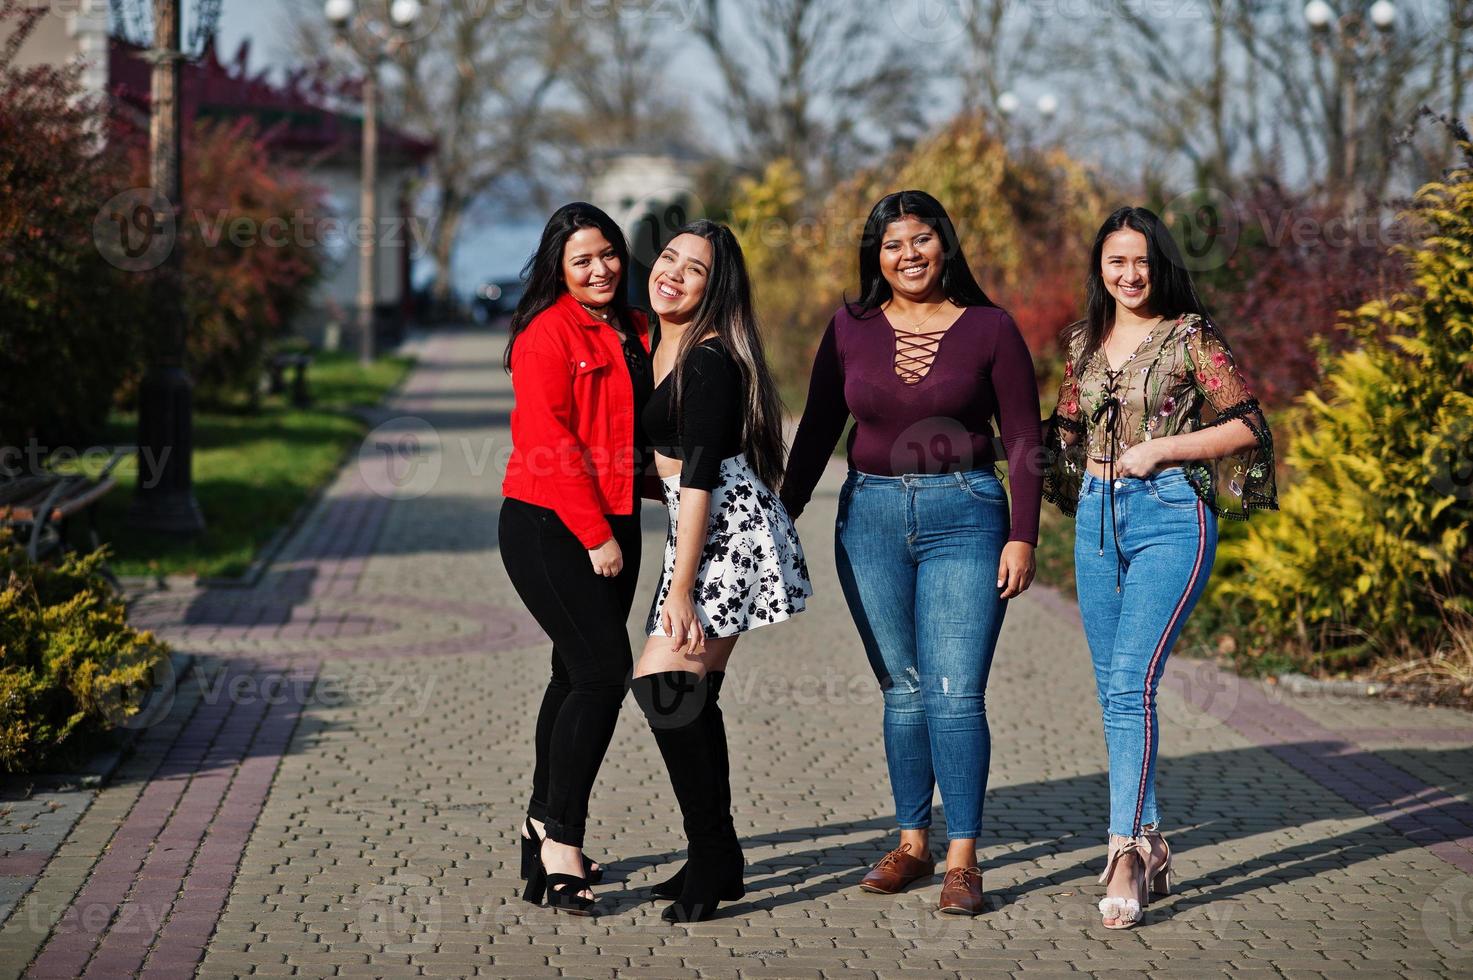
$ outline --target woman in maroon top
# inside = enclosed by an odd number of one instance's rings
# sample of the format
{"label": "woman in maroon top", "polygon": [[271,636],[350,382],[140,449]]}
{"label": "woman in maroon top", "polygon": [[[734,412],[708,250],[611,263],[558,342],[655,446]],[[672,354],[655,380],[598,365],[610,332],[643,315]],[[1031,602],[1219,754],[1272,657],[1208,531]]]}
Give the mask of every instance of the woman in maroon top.
{"label": "woman in maroon top", "polygon": [[601,879],[601,868],[584,862],[582,851],[589,795],[615,727],[633,661],[625,625],[634,597],[640,557],[639,484],[647,448],[637,419],[653,388],[646,318],[628,307],[622,287],[629,260],[627,244],[618,226],[601,209],[579,202],[555,211],[524,274],[528,287],[513,316],[506,358],[516,398],[511,420],[513,452],[507,466],[499,528],[499,548],[511,582],[535,619],[553,640],[551,673],[535,726],[536,757],[527,819],[524,823],[522,873],[529,881],[524,898],[575,913],[590,914],[594,900],[587,886]]}
{"label": "woman in maroon top", "polygon": [[[849,416],[856,420],[847,446],[850,470],[838,503],[836,554],[841,586],[884,695],[884,739],[901,840],[863,880],[865,890],[890,894],[935,871],[928,844],[933,789],[939,784],[948,823],[947,870],[939,902],[942,912],[976,915],[982,908],[981,874],[975,860],[991,748],[983,695],[1007,599],[1023,592],[1032,581],[1041,493],[1039,398],[1030,355],[1012,319],[988,299],[971,274],[949,217],[933,196],[914,190],[889,195],[876,204],[869,217],[860,249],[860,299],[837,310],[819,346],[803,416],[780,495],[795,519],[806,504]],[[994,467],[993,420],[998,423],[1012,490],[1012,508]]]}

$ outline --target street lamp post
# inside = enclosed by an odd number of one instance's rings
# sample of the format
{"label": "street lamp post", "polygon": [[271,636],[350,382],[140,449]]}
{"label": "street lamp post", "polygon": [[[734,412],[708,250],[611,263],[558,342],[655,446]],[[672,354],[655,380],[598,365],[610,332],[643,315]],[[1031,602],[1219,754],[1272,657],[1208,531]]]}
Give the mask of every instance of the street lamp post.
{"label": "street lamp post", "polygon": [[378,92],[378,71],[380,64],[394,53],[404,41],[400,31],[409,27],[420,14],[420,3],[416,0],[393,0],[389,10],[390,27],[386,32],[382,25],[356,9],[354,0],[325,0],[324,14],[334,30],[337,43],[351,54],[364,72],[362,91],[362,124],[360,197],[359,278],[356,299],[361,361],[370,363],[375,357],[375,321],[378,224],[377,220]]}
{"label": "street lamp post", "polygon": [[1364,21],[1368,18],[1378,34],[1376,45],[1381,45],[1394,27],[1397,11],[1391,0],[1375,0],[1365,11],[1351,10],[1337,17],[1334,9],[1327,0],[1309,0],[1304,9],[1304,17],[1312,32],[1312,43],[1318,53],[1329,49],[1338,97],[1332,131],[1338,143],[1330,155],[1331,177],[1348,210],[1355,208],[1358,196],[1356,177],[1359,135],[1357,78],[1363,57],[1361,46],[1365,40]]}
{"label": "street lamp post", "polygon": [[[148,368],[139,390],[138,431],[138,481],[127,519],[134,526],[176,534],[195,534],[206,526],[192,489],[192,383],[186,370],[187,316],[182,289],[182,255],[176,242],[170,242],[153,280],[153,333],[148,339]],[[173,215],[155,215],[156,226],[178,228],[182,212],[181,147],[182,125],[181,84],[181,14],[178,0],[155,0],[150,103],[150,177],[156,200]]]}
{"label": "street lamp post", "polygon": [[[996,100],[996,108],[1005,119],[1014,120],[1023,108],[1023,103],[1015,93],[1010,90],[1001,93]],[[1043,93],[1036,99],[1034,106],[1041,125],[1045,127],[1058,111],[1059,105],[1057,97],[1051,93]],[[1024,127],[1023,136],[1025,147],[1031,147],[1033,132]]]}

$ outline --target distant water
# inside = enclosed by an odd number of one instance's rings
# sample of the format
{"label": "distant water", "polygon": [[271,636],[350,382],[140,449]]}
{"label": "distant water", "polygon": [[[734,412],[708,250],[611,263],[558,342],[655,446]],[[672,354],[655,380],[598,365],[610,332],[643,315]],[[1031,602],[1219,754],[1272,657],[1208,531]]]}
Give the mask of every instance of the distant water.
{"label": "distant water", "polygon": [[[502,219],[491,221],[468,221],[462,230],[454,258],[453,283],[458,294],[468,296],[482,282],[517,278],[525,262],[535,249],[541,233],[545,218],[528,219]],[[418,287],[433,281],[434,262],[426,255],[414,262],[413,279]]]}

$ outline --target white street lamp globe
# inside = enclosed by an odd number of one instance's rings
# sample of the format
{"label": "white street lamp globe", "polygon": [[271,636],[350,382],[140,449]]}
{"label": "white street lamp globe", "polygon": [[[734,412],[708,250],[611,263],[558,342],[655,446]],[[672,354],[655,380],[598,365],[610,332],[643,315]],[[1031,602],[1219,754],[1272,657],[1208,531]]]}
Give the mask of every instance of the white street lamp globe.
{"label": "white street lamp globe", "polygon": [[419,15],[421,11],[421,5],[418,0],[393,0],[390,9],[390,16],[393,22],[402,27],[411,24]]}
{"label": "white street lamp globe", "polygon": [[342,25],[347,23],[351,18],[354,12],[354,5],[353,0],[325,0],[323,11],[326,18],[332,25]]}
{"label": "white street lamp globe", "polygon": [[1333,9],[1326,0],[1309,0],[1304,9],[1304,16],[1311,28],[1322,29],[1328,26],[1334,15]]}
{"label": "white street lamp globe", "polygon": [[1376,0],[1369,9],[1370,18],[1375,27],[1382,30],[1389,29],[1394,23],[1396,15],[1396,9],[1391,0]]}
{"label": "white street lamp globe", "polygon": [[1056,97],[1051,94],[1043,94],[1037,101],[1037,109],[1043,116],[1048,117],[1053,115],[1056,111],[1058,107],[1058,101]]}
{"label": "white street lamp globe", "polygon": [[997,107],[999,111],[1005,115],[1010,115],[1016,111],[1019,107],[1019,100],[1017,96],[1010,91],[1005,91],[998,96],[997,103]]}

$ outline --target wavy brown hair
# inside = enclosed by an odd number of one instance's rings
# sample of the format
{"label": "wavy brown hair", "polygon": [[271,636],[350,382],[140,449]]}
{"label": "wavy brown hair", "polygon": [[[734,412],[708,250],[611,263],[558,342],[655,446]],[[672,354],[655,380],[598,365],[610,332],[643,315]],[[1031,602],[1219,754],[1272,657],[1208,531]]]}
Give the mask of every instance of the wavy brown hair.
{"label": "wavy brown hair", "polygon": [[674,371],[675,405],[681,404],[684,365],[687,357],[704,336],[715,333],[733,356],[747,386],[741,439],[744,454],[757,476],[769,487],[776,486],[782,474],[785,445],[782,432],[783,405],[766,361],[761,335],[752,299],[750,280],[740,244],[728,227],[702,218],[682,226],[675,234],[691,234],[704,238],[712,247],[712,261],[705,291],[677,351]]}

